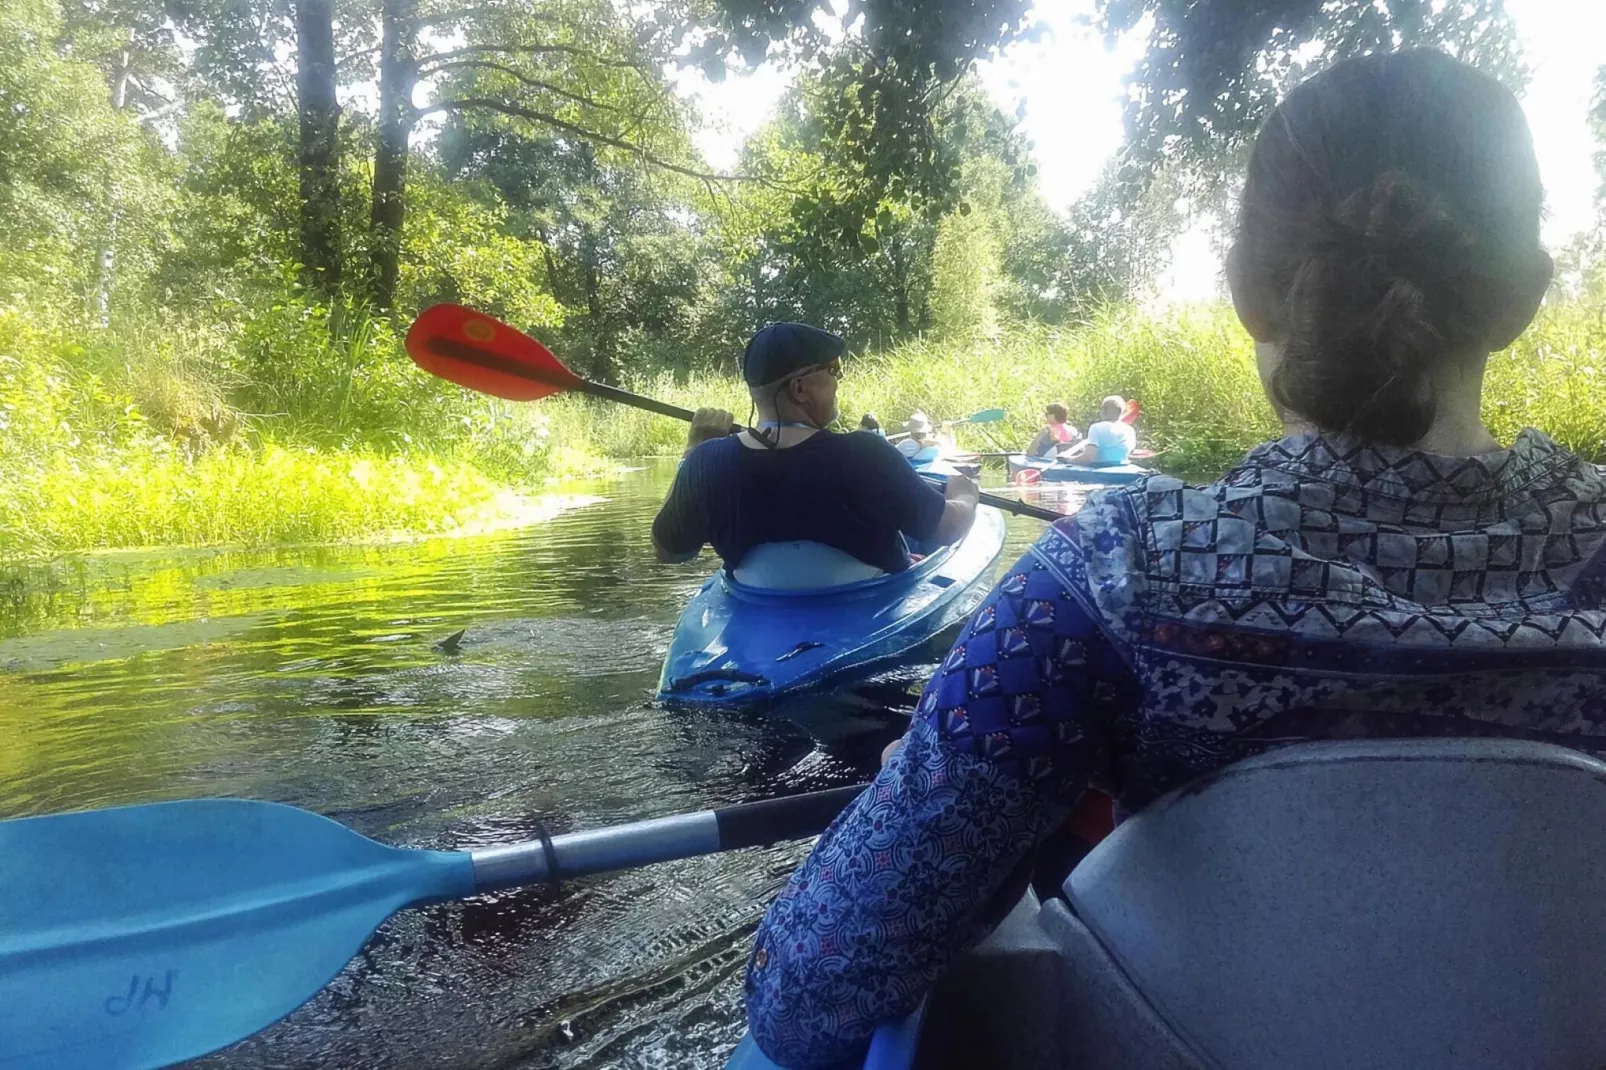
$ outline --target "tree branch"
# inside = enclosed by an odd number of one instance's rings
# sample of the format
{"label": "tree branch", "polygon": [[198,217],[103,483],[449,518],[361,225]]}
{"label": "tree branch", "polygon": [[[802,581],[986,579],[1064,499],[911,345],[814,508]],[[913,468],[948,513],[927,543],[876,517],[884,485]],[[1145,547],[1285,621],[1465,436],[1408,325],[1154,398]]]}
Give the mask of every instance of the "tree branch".
{"label": "tree branch", "polygon": [[440,112],[459,112],[482,109],[544,125],[572,134],[583,139],[627,151],[652,167],[708,182],[745,182],[755,180],[745,175],[726,175],[703,171],[666,160],[647,149],[624,139],[585,128],[552,115],[495,98],[470,98],[461,100],[439,102],[415,112],[418,118]]}
{"label": "tree branch", "polygon": [[454,61],[467,56],[490,54],[495,55],[526,55],[561,54],[595,62],[601,65],[616,68],[643,71],[643,67],[631,61],[610,59],[571,45],[559,44],[527,45],[500,45],[485,44],[466,46],[420,59],[420,74],[428,73],[432,67],[440,63]]}
{"label": "tree branch", "polygon": [[[503,13],[516,10],[506,5],[494,4],[483,4],[452,9],[429,15],[415,23],[418,28],[434,27],[476,15],[492,13]],[[520,15],[533,21],[556,22],[558,18],[550,13],[521,10]]]}
{"label": "tree branch", "polygon": [[548,82],[530,77],[515,69],[492,60],[474,59],[465,59],[439,64],[427,73],[432,76],[449,70],[464,69],[482,69],[498,71],[511,77],[526,86],[547,92],[582,105],[629,116],[639,122],[644,121],[646,115],[629,112],[619,106],[596,100],[583,94],[579,94]]}
{"label": "tree branch", "polygon": [[359,49],[353,52],[347,53],[336,58],[336,70],[344,69],[353,61],[365,56],[375,55],[382,50],[378,45],[370,48]]}

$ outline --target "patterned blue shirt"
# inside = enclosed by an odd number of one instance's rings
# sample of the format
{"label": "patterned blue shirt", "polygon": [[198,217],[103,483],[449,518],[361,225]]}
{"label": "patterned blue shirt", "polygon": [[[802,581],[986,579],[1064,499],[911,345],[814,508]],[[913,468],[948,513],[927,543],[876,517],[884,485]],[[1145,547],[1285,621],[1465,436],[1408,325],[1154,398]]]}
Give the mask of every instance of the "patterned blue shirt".
{"label": "patterned blue shirt", "polygon": [[910,1011],[947,961],[985,935],[984,909],[1012,869],[1067,817],[1089,786],[1107,791],[1125,813],[1199,776],[1272,747],[1301,741],[1364,736],[1511,736],[1606,752],[1606,483],[1601,472],[1532,430],[1507,450],[1468,459],[1365,446],[1340,436],[1299,436],[1260,446],[1221,481],[1198,489],[1164,476],[1096,496],[1073,518],[1053,525],[983,601],[923,694],[901,751],[832,826],[771,907],[759,930],[745,980],[748,1016],[756,1041],[775,1062],[797,1069],[835,1065],[859,1055],[875,1024]]}

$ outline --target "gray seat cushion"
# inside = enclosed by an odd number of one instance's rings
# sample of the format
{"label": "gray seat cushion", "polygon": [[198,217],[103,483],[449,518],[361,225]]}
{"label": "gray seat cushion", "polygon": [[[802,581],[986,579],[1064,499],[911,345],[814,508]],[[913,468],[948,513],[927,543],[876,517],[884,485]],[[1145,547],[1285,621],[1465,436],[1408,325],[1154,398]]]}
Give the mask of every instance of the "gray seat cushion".
{"label": "gray seat cushion", "polygon": [[1554,1068],[1601,1070],[1606,1061],[1606,765],[1576,752],[1540,744],[1478,740],[1400,740],[1300,745],[1244,762],[1168,796],[1121,826],[1078,867],[1065,886],[1073,910],[1151,1006],[1205,1065],[1234,1070],[1349,1068]]}

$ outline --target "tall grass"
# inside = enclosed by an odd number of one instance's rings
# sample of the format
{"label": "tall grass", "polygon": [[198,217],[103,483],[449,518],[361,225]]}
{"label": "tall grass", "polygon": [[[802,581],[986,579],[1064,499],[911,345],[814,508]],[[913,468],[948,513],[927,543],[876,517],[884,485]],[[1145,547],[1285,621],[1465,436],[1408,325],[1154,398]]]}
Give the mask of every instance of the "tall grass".
{"label": "tall grass", "polygon": [[391,324],[354,315],[348,328],[333,330],[318,307],[288,301],[236,325],[207,327],[141,322],[95,331],[0,307],[0,562],[90,549],[152,545],[329,541],[392,532],[426,533],[485,527],[530,515],[525,493],[602,463],[586,449],[580,427],[555,437],[545,412],[469,395],[419,373],[400,351]]}
{"label": "tall grass", "polygon": [[[987,408],[1004,407],[1005,422],[960,431],[960,440],[968,449],[1019,448],[1040,429],[1042,408],[1051,401],[1065,401],[1079,427],[1095,419],[1101,399],[1112,392],[1140,399],[1144,414],[1139,425],[1146,444],[1166,451],[1167,467],[1198,478],[1226,468],[1252,444],[1274,434],[1277,425],[1257,383],[1252,346],[1227,309],[1197,306],[1154,316],[1133,308],[1111,309],[1076,327],[1055,332],[1022,330],[992,342],[957,346],[919,340],[884,353],[850,356],[838,395],[842,422],[853,427],[864,412],[874,412],[890,432],[917,408],[936,418],[954,419]],[[611,454],[676,451],[684,446],[684,427],[645,413],[599,414],[605,421],[590,434],[597,447]],[[711,403],[728,407],[741,419],[748,413],[749,400],[739,381],[707,376],[681,380],[660,376],[636,381],[635,388],[688,408]]]}
{"label": "tall grass", "polygon": [[[1280,434],[1280,427],[1259,383],[1252,343],[1228,306],[1206,304],[1155,313],[1133,308],[1112,308],[1074,327],[1053,332],[1020,330],[996,342],[962,346],[916,341],[885,353],[851,356],[839,393],[842,423],[852,427],[863,412],[875,412],[890,431],[917,407],[936,418],[953,418],[986,408],[1005,407],[1006,422],[960,431],[962,446],[985,451],[992,442],[1019,449],[1040,427],[1041,412],[1048,401],[1064,400],[1079,427],[1095,420],[1101,398],[1111,393],[1139,399],[1143,414],[1137,425],[1143,443],[1162,452],[1158,465],[1185,478],[1204,480],[1220,475],[1255,445]],[[1496,435],[1508,443],[1523,427],[1536,427],[1592,461],[1606,461],[1606,304],[1563,301],[1549,304],[1512,348],[1489,358],[1483,415]],[[651,415],[597,408],[589,424],[594,445],[612,455],[676,452],[684,446],[684,426]],[[638,379],[635,388],[686,407],[717,403],[744,417],[749,407],[740,382],[715,376],[680,380],[661,376]]]}
{"label": "tall grass", "polygon": [[[331,329],[325,309],[286,300],[227,328],[148,323],[89,333],[0,308],[0,560],[101,547],[228,542],[300,542],[350,538],[388,531],[431,532],[495,523],[521,514],[521,494],[612,459],[679,452],[686,428],[677,420],[566,396],[524,406],[478,397],[419,374],[401,353],[393,326],[352,314],[346,327]],[[1211,479],[1280,429],[1258,385],[1252,346],[1228,308],[1212,305],[1153,312],[1119,307],[1060,331],[1018,330],[994,342],[960,345],[922,341],[850,358],[839,396],[844,425],[871,411],[891,430],[916,408],[942,419],[1003,406],[1005,422],[959,432],[967,448],[1018,447],[1036,432],[1045,403],[1061,399],[1084,427],[1108,393],[1141,400],[1140,437],[1161,452],[1160,467],[1190,479]],[[1512,349],[1490,358],[1484,417],[1504,441],[1531,425],[1592,460],[1606,460],[1606,303],[1551,303]],[[646,374],[626,385],[688,408],[713,404],[747,416],[747,392],[734,377]]]}

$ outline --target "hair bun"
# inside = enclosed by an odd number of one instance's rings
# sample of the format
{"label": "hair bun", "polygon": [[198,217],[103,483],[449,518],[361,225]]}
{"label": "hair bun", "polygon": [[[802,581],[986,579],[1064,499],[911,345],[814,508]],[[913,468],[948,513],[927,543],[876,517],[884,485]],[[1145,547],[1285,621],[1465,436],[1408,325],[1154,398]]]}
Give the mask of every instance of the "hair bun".
{"label": "hair bun", "polygon": [[1338,63],[1291,91],[1262,130],[1252,152],[1232,256],[1235,298],[1283,347],[1283,359],[1269,384],[1276,401],[1326,431],[1350,431],[1369,440],[1406,446],[1425,436],[1435,416],[1434,388],[1447,364],[1472,358],[1498,341],[1508,314],[1527,300],[1542,194],[1525,118],[1515,97],[1495,80],[1439,52],[1376,53]]}
{"label": "hair bun", "polygon": [[1326,244],[1345,250],[1351,255],[1383,258],[1395,272],[1425,286],[1460,283],[1459,274],[1473,262],[1477,236],[1456,221],[1448,204],[1442,196],[1402,171],[1393,170],[1380,174],[1369,189],[1360,190],[1341,201],[1326,220]]}

